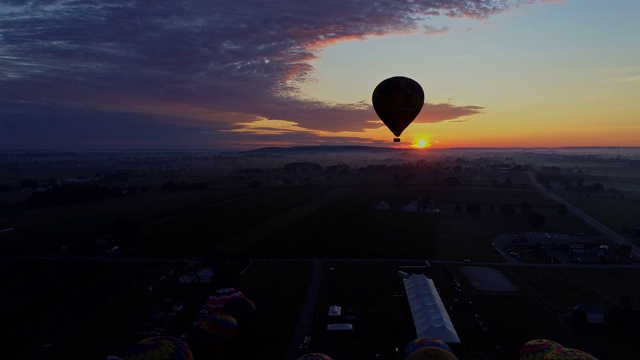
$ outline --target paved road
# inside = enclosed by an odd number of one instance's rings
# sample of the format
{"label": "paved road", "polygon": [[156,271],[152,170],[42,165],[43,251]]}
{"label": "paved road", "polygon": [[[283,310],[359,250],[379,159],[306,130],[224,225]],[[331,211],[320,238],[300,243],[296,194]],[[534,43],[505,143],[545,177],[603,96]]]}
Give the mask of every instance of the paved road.
{"label": "paved road", "polygon": [[572,204],[546,188],[538,182],[533,171],[528,171],[528,174],[533,184],[545,195],[566,206],[567,210],[571,212],[602,233],[605,237],[618,244],[631,246],[633,255],[636,259],[640,259],[640,247],[632,243],[630,239],[620,234],[601,223],[600,222],[576,207]]}
{"label": "paved road", "polygon": [[305,301],[300,316],[296,331],[293,337],[291,345],[287,359],[295,360],[304,355],[304,351],[300,351],[299,346],[303,341],[305,336],[310,334],[315,309],[320,286],[320,281],[324,262],[321,260],[315,260],[310,284],[306,294]]}

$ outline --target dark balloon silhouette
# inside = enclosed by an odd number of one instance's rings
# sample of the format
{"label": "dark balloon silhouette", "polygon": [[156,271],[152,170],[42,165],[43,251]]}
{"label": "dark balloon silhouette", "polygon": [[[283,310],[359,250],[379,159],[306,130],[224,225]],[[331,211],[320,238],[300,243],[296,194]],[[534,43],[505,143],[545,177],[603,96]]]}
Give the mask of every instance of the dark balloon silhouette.
{"label": "dark balloon silhouette", "polygon": [[156,336],[143,339],[131,346],[127,351],[124,357],[125,360],[145,359],[154,360],[193,360],[192,353],[187,343],[177,338],[169,336]]}
{"label": "dark balloon silhouette", "polygon": [[454,354],[447,350],[440,347],[431,346],[427,346],[418,349],[414,351],[405,358],[405,360],[460,360]]}
{"label": "dark balloon silhouette", "polygon": [[250,324],[255,320],[257,311],[255,304],[249,299],[245,297],[235,297],[228,300],[223,307],[222,311],[235,317],[240,327],[245,327]]}
{"label": "dark balloon silhouette", "polygon": [[578,349],[568,348],[564,348],[560,349],[556,349],[552,350],[545,355],[544,360],[598,360],[595,357],[583,351]]}
{"label": "dark balloon silhouette", "polygon": [[421,337],[412,341],[406,346],[405,351],[405,357],[407,357],[413,352],[421,348],[426,347],[438,347],[446,350],[452,352],[451,348],[443,341],[437,338],[431,337]]}
{"label": "dark balloon silhouette", "polygon": [[399,142],[402,133],[412,122],[420,112],[423,106],[425,98],[423,89],[415,80],[401,76],[396,76],[384,80],[377,85],[373,92],[372,99],[373,106],[378,116],[382,121],[391,131],[395,135],[394,142]]}
{"label": "dark balloon silhouette", "polygon": [[238,329],[238,325],[237,321],[232,315],[219,311],[210,315],[203,320],[198,329],[198,333],[201,341],[208,349],[212,350],[217,354],[221,354],[230,349],[236,337]]}
{"label": "dark balloon silhouette", "polygon": [[526,342],[521,348],[519,354],[519,360],[543,360],[546,354],[552,350],[564,348],[562,345],[554,341],[546,339],[533,339]]}

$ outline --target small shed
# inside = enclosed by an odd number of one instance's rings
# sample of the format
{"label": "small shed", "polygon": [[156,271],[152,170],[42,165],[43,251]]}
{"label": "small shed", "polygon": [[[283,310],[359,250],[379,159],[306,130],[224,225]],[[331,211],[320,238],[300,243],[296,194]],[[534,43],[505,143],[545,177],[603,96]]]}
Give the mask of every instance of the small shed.
{"label": "small shed", "polygon": [[336,305],[332,305],[334,306],[330,306],[329,309],[328,316],[332,316],[337,317],[341,315],[341,307]]}

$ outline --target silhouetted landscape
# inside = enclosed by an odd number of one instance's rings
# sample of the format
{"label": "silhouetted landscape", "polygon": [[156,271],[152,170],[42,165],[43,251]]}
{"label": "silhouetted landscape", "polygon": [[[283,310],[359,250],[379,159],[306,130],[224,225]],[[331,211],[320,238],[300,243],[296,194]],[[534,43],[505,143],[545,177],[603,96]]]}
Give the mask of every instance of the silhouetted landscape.
{"label": "silhouetted landscape", "polygon": [[[8,344],[20,350],[22,359],[121,359],[133,343],[150,336],[167,335],[185,340],[196,359],[295,359],[306,353],[319,352],[337,359],[405,359],[405,346],[418,337],[417,311],[411,304],[408,281],[423,275],[434,283],[438,302],[450,322],[451,350],[460,359],[518,359],[523,343],[539,337],[588,352],[600,359],[633,359],[636,352],[634,340],[640,335],[640,217],[640,148],[400,149],[358,146],[274,147],[245,151],[213,150],[3,151],[0,155],[0,253],[5,282],[2,299]],[[218,312],[216,293],[227,289],[249,301],[236,309],[233,332],[206,332],[202,324]]]}

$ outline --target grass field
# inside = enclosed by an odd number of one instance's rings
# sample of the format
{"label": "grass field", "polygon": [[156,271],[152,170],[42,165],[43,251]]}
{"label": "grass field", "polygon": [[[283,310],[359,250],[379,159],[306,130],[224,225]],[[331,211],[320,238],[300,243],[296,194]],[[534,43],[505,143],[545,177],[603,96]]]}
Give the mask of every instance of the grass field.
{"label": "grass field", "polygon": [[[639,301],[636,271],[618,270],[553,269],[495,266],[521,288],[514,294],[474,290],[454,261],[466,259],[504,264],[491,245],[493,237],[504,232],[597,233],[573,215],[558,215],[556,203],[540,195],[523,173],[504,173],[488,169],[433,172],[411,168],[395,177],[398,167],[377,173],[351,173],[345,176],[314,176],[310,186],[294,185],[278,188],[227,187],[220,177],[208,177],[217,187],[204,192],[140,195],[91,204],[31,210],[19,207],[2,208],[2,226],[15,226],[40,254],[49,254],[61,237],[72,236],[92,240],[112,231],[116,219],[126,217],[138,224],[138,242],[120,255],[125,258],[200,258],[219,244],[233,243],[234,253],[216,255],[245,258],[292,259],[288,261],[255,261],[235,283],[259,308],[256,324],[233,351],[234,359],[281,358],[289,351],[312,272],[312,264],[305,259],[325,260],[314,318],[311,350],[341,349],[336,359],[347,354],[350,359],[367,358],[381,352],[393,359],[415,335],[409,309],[396,274],[398,263],[387,259],[433,260],[432,268],[425,272],[437,285],[463,343],[451,345],[460,360],[487,358],[508,360],[517,358],[517,350],[527,340],[541,337],[554,339],[568,346],[581,346],[566,328],[578,333],[604,358],[625,358],[631,350],[623,336],[612,336],[609,328],[572,328],[571,320],[561,321],[561,315],[575,303],[610,303],[626,296]],[[15,343],[34,349],[48,341],[57,341],[79,353],[98,355],[85,357],[98,359],[115,352],[121,353],[138,336],[137,332],[166,296],[186,301],[185,316],[168,330],[179,336],[217,284],[189,287],[161,284],[158,279],[169,270],[185,264],[58,262],[23,261],[1,264],[4,274],[22,274],[7,279],[3,307],[17,309],[7,318]],[[606,187],[617,187],[625,198],[582,197],[579,206],[611,226],[627,226],[637,219],[635,173],[626,168],[601,170],[583,168],[585,182],[603,181]],[[353,309],[358,319],[356,336],[348,339],[328,336],[325,332],[327,307],[337,302]],[[381,201],[410,201],[428,196],[440,213],[409,212],[373,209]],[[542,227],[531,226],[519,208],[524,201],[546,217]],[[185,173],[188,179],[207,179],[207,172],[197,167]],[[516,206],[516,214],[503,214],[496,210],[505,203]],[[467,214],[466,204],[480,203],[481,214]],[[446,187],[441,180],[454,176],[461,184]],[[614,346],[610,349],[597,343],[600,336]],[[464,293],[454,289],[454,279],[463,283]],[[480,319],[491,331],[487,333],[477,324]],[[152,282],[157,291],[149,292],[146,287]],[[368,261],[341,261],[352,258]],[[509,179],[511,186],[500,186]],[[159,175],[157,181],[170,179]],[[573,193],[561,193],[570,198]]]}

